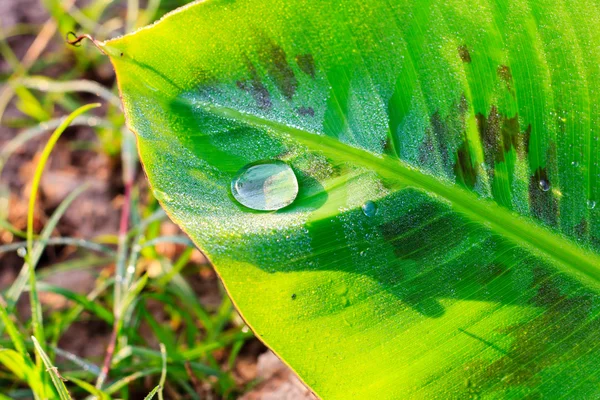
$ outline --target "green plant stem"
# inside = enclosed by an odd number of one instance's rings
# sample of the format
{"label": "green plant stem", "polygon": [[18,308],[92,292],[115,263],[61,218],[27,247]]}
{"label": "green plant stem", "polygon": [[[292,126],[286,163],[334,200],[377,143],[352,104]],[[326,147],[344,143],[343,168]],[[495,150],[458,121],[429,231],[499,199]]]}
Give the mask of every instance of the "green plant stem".
{"label": "green plant stem", "polygon": [[29,267],[30,298],[32,315],[32,323],[34,335],[40,342],[41,349],[45,349],[45,337],[41,309],[36,288],[36,283],[35,270],[31,264],[33,251],[33,227],[35,205],[37,193],[45,165],[53,148],[63,132],[77,116],[82,114],[89,110],[100,106],[100,103],[93,103],[79,108],[69,115],[52,134],[42,152],[35,170],[31,188],[27,218],[27,247],[26,262]]}

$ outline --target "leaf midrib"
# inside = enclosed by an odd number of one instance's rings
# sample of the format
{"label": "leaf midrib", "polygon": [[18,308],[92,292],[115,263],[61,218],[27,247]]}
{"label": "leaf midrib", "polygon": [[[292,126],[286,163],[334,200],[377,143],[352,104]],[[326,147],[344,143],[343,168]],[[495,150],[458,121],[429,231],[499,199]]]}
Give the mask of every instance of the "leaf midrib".
{"label": "leaf midrib", "polygon": [[534,253],[556,262],[564,272],[584,280],[598,289],[600,282],[600,256],[579,246],[562,236],[490,201],[484,200],[456,185],[448,185],[433,177],[405,164],[399,159],[386,155],[378,156],[372,153],[343,143],[335,139],[252,114],[245,113],[229,107],[204,103],[205,111],[217,116],[231,119],[255,127],[287,133],[314,150],[340,155],[346,158],[351,157],[353,162],[377,171],[388,179],[401,180],[409,185],[448,200],[456,210],[472,219],[481,223],[513,242],[525,246]]}

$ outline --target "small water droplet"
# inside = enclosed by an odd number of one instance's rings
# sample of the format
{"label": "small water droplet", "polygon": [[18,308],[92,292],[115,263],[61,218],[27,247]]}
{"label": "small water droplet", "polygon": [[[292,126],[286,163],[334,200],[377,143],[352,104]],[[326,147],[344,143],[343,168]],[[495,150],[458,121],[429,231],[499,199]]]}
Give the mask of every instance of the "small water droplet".
{"label": "small water droplet", "polygon": [[157,189],[154,189],[153,192],[155,198],[161,202],[169,202],[173,199],[165,192]]}
{"label": "small water droplet", "polygon": [[231,190],[235,199],[243,205],[254,210],[269,211],[278,210],[291,204],[296,198],[299,190],[297,178],[289,165],[284,162],[275,160],[263,161],[249,164],[241,169],[236,175],[231,184]]}
{"label": "small water droplet", "polygon": [[27,254],[27,251],[25,247],[19,247],[17,250],[17,255],[20,257],[25,258]]}
{"label": "small water droplet", "polygon": [[551,185],[549,181],[545,179],[541,179],[539,182],[539,186],[542,191],[545,192],[549,191],[551,187]]}
{"label": "small water droplet", "polygon": [[597,203],[596,202],[595,200],[591,200],[591,199],[587,201],[587,208],[591,210],[595,208]]}
{"label": "small water droplet", "polygon": [[366,203],[362,205],[362,210],[364,214],[368,217],[372,217],[376,215],[378,210],[377,206],[374,202],[370,201],[367,201]]}
{"label": "small water droplet", "polygon": [[574,167],[578,167],[579,166],[579,162],[577,161],[572,161],[571,165]]}

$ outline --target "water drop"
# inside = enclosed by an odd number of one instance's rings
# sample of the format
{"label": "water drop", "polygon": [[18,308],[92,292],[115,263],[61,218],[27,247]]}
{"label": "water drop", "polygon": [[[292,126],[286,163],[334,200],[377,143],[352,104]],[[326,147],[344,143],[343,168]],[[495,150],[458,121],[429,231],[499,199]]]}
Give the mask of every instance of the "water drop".
{"label": "water drop", "polygon": [[596,202],[595,200],[591,200],[591,199],[587,201],[587,208],[591,210],[595,208],[597,203]]}
{"label": "water drop", "polygon": [[19,247],[17,250],[17,255],[20,257],[25,258],[26,254],[27,256],[27,251],[25,247]]}
{"label": "water drop", "polygon": [[153,192],[155,198],[161,202],[168,202],[172,201],[172,199],[166,192],[156,189],[154,189]]}
{"label": "water drop", "polygon": [[243,205],[251,209],[265,211],[278,210],[291,204],[296,198],[299,190],[297,178],[289,165],[281,161],[274,160],[252,163],[242,168],[236,175],[231,184],[231,190],[235,199]]}
{"label": "water drop", "polygon": [[574,167],[578,167],[579,166],[579,162],[577,161],[572,161],[571,165]]}
{"label": "water drop", "polygon": [[368,217],[372,217],[376,215],[378,210],[377,206],[374,202],[370,201],[367,201],[364,205],[363,203],[362,209],[363,213]]}
{"label": "water drop", "polygon": [[541,179],[539,182],[539,186],[542,191],[545,192],[549,191],[551,187],[551,185],[549,181],[545,179]]}

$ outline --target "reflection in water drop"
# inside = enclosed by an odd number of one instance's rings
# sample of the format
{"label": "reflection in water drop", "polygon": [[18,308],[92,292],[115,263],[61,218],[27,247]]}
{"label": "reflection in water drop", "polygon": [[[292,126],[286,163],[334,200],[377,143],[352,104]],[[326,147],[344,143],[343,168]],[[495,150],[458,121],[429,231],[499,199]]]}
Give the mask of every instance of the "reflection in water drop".
{"label": "reflection in water drop", "polygon": [[378,210],[377,206],[374,202],[370,201],[367,201],[364,205],[363,203],[362,209],[363,213],[368,217],[371,217],[376,215]]}
{"label": "reflection in water drop", "polygon": [[296,198],[299,190],[297,178],[290,166],[281,161],[272,160],[253,163],[242,168],[236,175],[231,184],[231,190],[234,197],[241,204],[251,209],[265,211],[278,210],[291,204]]}
{"label": "reflection in water drop", "polygon": [[590,199],[590,200],[587,201],[587,208],[591,210],[595,208],[596,206],[596,201]]}
{"label": "reflection in water drop", "polygon": [[550,190],[551,186],[550,182],[549,181],[545,179],[541,179],[539,182],[539,186],[542,191],[546,192]]}

